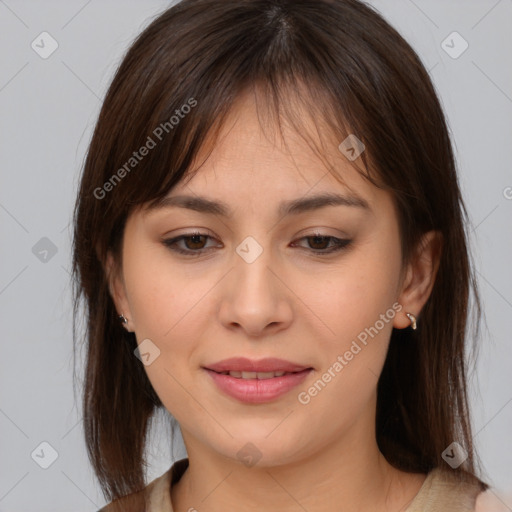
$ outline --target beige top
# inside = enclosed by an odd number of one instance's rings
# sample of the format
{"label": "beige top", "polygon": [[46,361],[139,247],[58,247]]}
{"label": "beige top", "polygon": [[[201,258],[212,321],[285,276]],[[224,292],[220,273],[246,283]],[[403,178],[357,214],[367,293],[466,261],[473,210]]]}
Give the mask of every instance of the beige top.
{"label": "beige top", "polygon": [[[460,483],[453,479],[450,472],[436,468],[430,472],[416,496],[403,512],[497,512],[503,510],[492,503],[489,507],[487,498],[490,491],[479,494],[479,488],[475,485]],[[147,488],[150,492],[150,505],[147,512],[173,512],[170,490],[172,485],[176,483],[184,473],[188,466],[188,457],[174,463],[168,471],[148,484]],[[109,512],[110,508],[106,506],[97,512]],[[485,501],[486,507],[478,506]],[[481,495],[486,495],[486,500],[481,499]]]}

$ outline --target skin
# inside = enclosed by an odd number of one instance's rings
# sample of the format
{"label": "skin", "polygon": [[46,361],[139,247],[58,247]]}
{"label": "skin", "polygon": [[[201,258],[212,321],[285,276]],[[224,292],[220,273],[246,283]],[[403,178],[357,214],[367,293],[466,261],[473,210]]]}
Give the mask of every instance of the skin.
{"label": "skin", "polygon": [[[402,267],[398,219],[391,195],[363,179],[334,145],[326,149],[346,185],[333,178],[307,144],[291,128],[284,131],[289,153],[280,139],[269,141],[262,132],[252,95],[243,95],[236,104],[222,136],[208,160],[188,184],[180,183],[169,195],[200,195],[227,203],[234,213],[228,218],[175,207],[149,212],[138,210],[129,216],[124,236],[122,269],[109,254],[107,270],[116,309],[128,318],[127,330],[135,332],[138,342],[148,338],[160,349],[160,355],[144,369],[166,408],[179,422],[189,460],[189,468],[170,493],[175,512],[194,509],[212,512],[230,510],[305,510],[312,511],[402,511],[418,492],[427,475],[404,473],[390,466],[377,447],[375,425],[377,378],[382,370],[392,329],[410,328],[406,311],[418,315],[431,292],[439,262],[440,244],[435,232],[427,233],[413,261]],[[245,404],[221,393],[201,367],[232,356],[284,358],[316,369],[305,383],[271,403]],[[357,335],[376,322],[396,302],[403,307],[328,385],[306,405],[299,403],[296,394],[309,388],[350,346]],[[371,211],[349,206],[330,206],[284,218],[277,215],[278,204],[283,200],[332,191],[359,195],[369,203]],[[197,230],[212,237],[178,242],[182,250],[207,250],[196,258],[175,253],[161,241]],[[236,247],[249,235],[264,249],[261,255],[250,265],[236,253]],[[352,239],[351,246],[325,256],[314,254],[333,246],[332,242],[309,239],[318,231],[324,236]],[[236,455],[250,441],[262,455],[256,465],[247,468]]]}

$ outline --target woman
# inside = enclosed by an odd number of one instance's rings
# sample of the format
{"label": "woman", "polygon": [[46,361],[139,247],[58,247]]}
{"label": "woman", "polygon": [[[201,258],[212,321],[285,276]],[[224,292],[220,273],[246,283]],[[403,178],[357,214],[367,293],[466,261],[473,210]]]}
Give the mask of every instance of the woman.
{"label": "woman", "polygon": [[[469,291],[473,287],[477,312],[481,313],[467,242],[467,220],[445,118],[428,74],[412,48],[375,10],[357,0],[184,0],[154,19],[129,49],[107,93],[88,152],[75,210],[74,271],[76,277],[75,314],[82,297],[87,309],[87,361],[83,410],[88,454],[110,505],[101,510],[198,511],[242,510],[375,511],[470,511],[488,485],[478,479],[467,402],[465,354]],[[147,486],[144,476],[146,434],[155,411],[166,409],[180,428],[188,455]]]}

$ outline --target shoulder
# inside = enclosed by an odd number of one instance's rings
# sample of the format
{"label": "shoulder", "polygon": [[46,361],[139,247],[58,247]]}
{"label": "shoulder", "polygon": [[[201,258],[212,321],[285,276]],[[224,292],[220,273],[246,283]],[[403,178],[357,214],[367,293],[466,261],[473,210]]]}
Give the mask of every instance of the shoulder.
{"label": "shoulder", "polygon": [[452,512],[475,512],[475,504],[477,497],[482,491],[482,483],[476,478],[469,475],[466,477],[460,474],[440,468],[434,468],[428,475],[422,487],[405,512],[436,512],[440,510],[449,510]]}
{"label": "shoulder", "polygon": [[477,497],[475,505],[475,512],[509,512],[510,508],[506,505],[502,499],[497,496],[493,489],[488,489],[488,490],[481,492]]}
{"label": "shoulder", "polygon": [[137,492],[128,495],[113,501],[96,512],[140,512],[142,505],[146,512],[151,512],[154,510],[165,512],[172,512],[170,501],[169,488],[171,471],[170,469],[154,480],[153,480],[143,489]]}
{"label": "shoulder", "polygon": [[144,505],[144,510],[146,510],[144,503],[145,503],[145,499],[144,494],[147,488],[141,491],[127,495],[121,498],[115,500],[106,505],[96,512],[135,512],[138,508],[140,511],[140,505]]}

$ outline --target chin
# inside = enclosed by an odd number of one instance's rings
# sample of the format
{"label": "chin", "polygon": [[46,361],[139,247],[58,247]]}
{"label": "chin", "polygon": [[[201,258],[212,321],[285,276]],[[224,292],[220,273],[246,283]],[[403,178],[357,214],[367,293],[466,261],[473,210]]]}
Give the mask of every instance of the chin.
{"label": "chin", "polygon": [[296,443],[288,436],[289,444],[284,443],[284,439],[277,437],[271,440],[268,431],[258,436],[249,437],[246,435],[242,437],[237,437],[234,441],[230,442],[231,448],[227,453],[222,450],[222,455],[230,459],[237,461],[247,468],[255,467],[275,467],[290,464],[297,462],[300,458]]}

